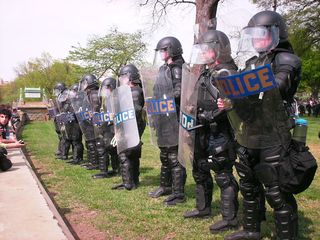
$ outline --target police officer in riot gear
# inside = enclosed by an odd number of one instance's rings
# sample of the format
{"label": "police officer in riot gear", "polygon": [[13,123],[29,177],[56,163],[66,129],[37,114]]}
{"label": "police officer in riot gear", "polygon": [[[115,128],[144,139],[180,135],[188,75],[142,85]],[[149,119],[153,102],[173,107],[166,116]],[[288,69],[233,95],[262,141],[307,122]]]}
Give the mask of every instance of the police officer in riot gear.
{"label": "police officer in riot gear", "polygon": [[[295,55],[289,42],[285,23],[283,19],[278,13],[271,11],[263,11],[254,15],[250,20],[247,26],[243,31],[245,38],[250,40],[253,48],[258,52],[258,56],[253,57],[246,62],[246,70],[267,64],[271,65],[278,87],[268,91],[233,100],[234,112],[233,116],[229,115],[231,122],[238,123],[233,126],[237,141],[241,145],[238,151],[240,162],[235,165],[240,177],[240,190],[243,196],[243,230],[232,234],[224,238],[229,240],[242,239],[260,239],[261,207],[261,193],[264,185],[265,194],[268,204],[273,207],[277,239],[297,239],[298,229],[298,221],[297,204],[293,194],[282,190],[279,175],[279,167],[284,158],[288,154],[288,150],[291,140],[290,130],[292,126],[286,106],[292,102],[298,85],[300,81],[301,65],[300,59]],[[242,36],[239,46],[240,51],[244,40]]]}
{"label": "police officer in riot gear", "polygon": [[[122,67],[119,72],[119,79],[121,86],[126,84],[130,86],[132,95],[135,113],[138,129],[140,140],[146,125],[146,122],[143,117],[144,98],[143,94],[141,81],[139,72],[136,66],[132,64],[129,64]],[[137,188],[139,184],[140,164],[142,141],[136,146],[119,153],[118,158],[119,158],[121,175],[122,177],[122,183],[114,186],[112,189],[122,189],[131,190]]]}
{"label": "police officer in riot gear", "polygon": [[[85,91],[87,95],[93,111],[95,112],[99,112],[100,108],[100,102],[98,94],[99,87],[99,83],[95,75],[91,74],[85,74],[80,81],[79,87],[80,87],[79,91]],[[88,162],[89,162],[89,165],[85,165],[84,167],[89,170],[98,169],[98,160],[96,146],[96,141],[95,139],[93,140],[86,140],[85,145],[86,145]],[[89,126],[88,127],[87,131],[93,131],[93,124]]]}
{"label": "police officer in riot gear", "polygon": [[[66,160],[67,160],[67,155],[66,157],[63,149],[65,144],[65,138],[61,132],[61,127],[59,123],[58,124],[57,119],[55,116],[54,119],[55,130],[58,136],[59,141],[58,144],[58,148],[55,154],[57,159]],[[65,90],[67,89],[65,84],[63,82],[59,82],[54,86],[53,93],[53,95],[55,96],[56,100],[60,94]]]}
{"label": "police officer in riot gear", "polygon": [[[116,147],[111,145],[111,141],[114,136],[114,129],[113,125],[110,121],[106,122],[102,121],[99,126],[95,126],[98,132],[98,136],[96,142],[96,146],[99,164],[99,169],[101,172],[93,175],[92,177],[96,179],[99,178],[105,178],[113,176],[119,172],[119,162]],[[116,79],[109,77],[102,81],[99,91],[100,105],[101,110],[110,117],[110,113],[111,109],[107,109],[106,104],[108,103],[105,101],[110,101],[110,99],[107,99],[108,95],[110,96],[112,90],[116,88]],[[109,164],[111,159],[112,171],[108,171]]]}
{"label": "police officer in riot gear", "polygon": [[[84,149],[82,141],[82,133],[78,122],[75,116],[74,115],[74,111],[71,105],[70,98],[70,94],[69,92],[69,96],[64,105],[63,108],[66,113],[71,114],[75,117],[71,118],[75,120],[67,122],[68,128],[68,134],[66,139],[65,148],[68,149],[72,146],[73,155],[73,159],[70,161],[68,161],[68,163],[75,164],[79,164],[83,159],[83,149]],[[77,93],[79,88],[79,84],[77,83],[75,84],[74,84],[70,87],[69,91],[74,93],[75,94]]]}
{"label": "police officer in riot gear", "polygon": [[[184,187],[186,180],[186,170],[179,162],[177,157],[178,153],[178,144],[177,146],[165,147],[160,147],[161,172],[160,173],[160,186],[149,194],[150,197],[157,198],[163,195],[169,195],[164,202],[167,205],[175,205],[183,202],[186,200],[184,191]],[[159,75],[166,74],[167,67],[169,66],[172,82],[177,113],[178,115],[180,111],[181,80],[182,76],[182,66],[185,61],[182,56],[183,50],[180,41],[174,37],[169,37],[161,38],[156,47],[156,53],[160,54],[161,58],[165,63],[159,68]]]}
{"label": "police officer in riot gear", "polygon": [[195,47],[198,57],[195,58],[195,64],[199,58],[201,64],[206,64],[206,68],[202,71],[198,80],[197,123],[204,125],[200,128],[196,129],[195,142],[195,148],[193,166],[193,176],[196,183],[196,209],[194,210],[185,212],[184,217],[188,218],[201,217],[205,217],[211,215],[211,206],[213,190],[213,182],[210,170],[215,171],[215,180],[221,191],[220,198],[220,209],[222,216],[222,220],[210,226],[210,231],[213,233],[226,230],[237,227],[238,223],[237,219],[238,201],[237,197],[239,189],[238,184],[233,175],[233,166],[236,158],[235,143],[231,127],[227,115],[226,111],[220,111],[217,104],[217,101],[219,97],[217,89],[212,84],[212,79],[220,71],[236,72],[237,68],[231,56],[231,52],[229,39],[223,32],[216,30],[209,30],[200,37],[199,42]]}

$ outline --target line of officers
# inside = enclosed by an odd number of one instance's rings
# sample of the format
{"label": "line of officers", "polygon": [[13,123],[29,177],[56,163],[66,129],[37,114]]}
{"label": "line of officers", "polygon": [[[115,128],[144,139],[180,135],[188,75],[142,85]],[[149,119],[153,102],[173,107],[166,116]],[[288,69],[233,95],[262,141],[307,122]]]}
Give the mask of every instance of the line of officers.
{"label": "line of officers", "polygon": [[[225,237],[230,240],[239,239],[261,239],[260,226],[265,219],[265,199],[273,209],[277,239],[297,239],[298,229],[297,205],[293,194],[282,190],[279,180],[278,166],[282,158],[288,151],[291,140],[290,130],[292,126],[286,106],[292,102],[300,80],[301,63],[288,41],[288,35],[285,22],[278,13],[270,11],[262,11],[253,16],[242,32],[239,48],[239,52],[245,53],[253,50],[258,54],[246,59],[244,70],[270,64],[278,86],[276,91],[268,91],[244,97],[233,102],[233,111],[228,111],[213,80],[220,72],[236,73],[238,69],[231,55],[229,38],[221,31],[209,29],[199,37],[192,53],[192,63],[204,65],[196,78],[196,84],[184,83],[188,69],[182,56],[183,51],[179,40],[173,37],[166,37],[160,40],[154,50],[164,63],[153,76],[153,70],[139,71],[132,63],[120,68],[118,83],[115,78],[106,78],[100,85],[96,77],[91,74],[84,75],[80,82],[67,89],[63,83],[58,83],[55,88],[56,104],[59,114],[55,116],[56,128],[60,140],[57,155],[59,159],[67,160],[70,145],[73,149],[73,158],[69,163],[80,164],[83,159],[82,133],[85,138],[88,162],[82,165],[88,169],[101,169],[100,173],[93,175],[94,178],[103,178],[121,174],[122,182],[112,188],[132,190],[139,186],[139,172],[142,142],[140,140],[146,126],[146,115],[148,116],[151,133],[160,150],[161,171],[159,187],[148,194],[153,198],[168,195],[164,203],[170,206],[185,202],[186,160],[180,153],[192,145],[192,173],[195,181],[196,209],[184,213],[184,218],[202,218],[210,216],[213,191],[213,180],[211,169],[220,191],[220,211],[223,218],[209,227],[212,233],[239,228],[239,222],[237,218],[239,189],[243,197],[243,229]],[[185,119],[192,122],[192,113],[197,124],[191,132],[193,137],[185,138],[181,134],[181,112],[188,111],[189,115]],[[240,178],[239,184],[232,173],[234,164]],[[114,114],[114,121],[102,114],[112,110]],[[130,95],[119,90],[122,86],[130,87]],[[131,113],[124,106],[129,101],[135,112]],[[134,125],[128,124],[133,117],[135,121]],[[138,137],[138,143],[132,139]],[[132,140],[135,146],[129,145]],[[237,156],[240,161],[235,163]]]}

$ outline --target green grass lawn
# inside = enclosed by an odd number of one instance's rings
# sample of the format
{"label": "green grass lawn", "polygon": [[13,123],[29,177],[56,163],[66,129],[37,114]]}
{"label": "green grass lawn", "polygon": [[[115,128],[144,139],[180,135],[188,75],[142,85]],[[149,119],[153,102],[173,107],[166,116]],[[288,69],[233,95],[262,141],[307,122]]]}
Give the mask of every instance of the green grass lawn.
{"label": "green grass lawn", "polygon": [[[97,212],[92,224],[101,231],[107,233],[108,238],[129,239],[222,239],[226,233],[213,235],[209,231],[210,224],[220,219],[219,207],[219,194],[218,187],[214,186],[213,217],[203,220],[185,219],[181,216],[186,211],[194,208],[195,204],[194,191],[195,185],[189,168],[186,186],[187,202],[174,207],[167,207],[163,205],[164,198],[154,199],[148,197],[148,192],[157,187],[159,183],[160,162],[158,149],[149,143],[149,133],[147,129],[143,136],[143,152],[141,162],[141,173],[140,177],[141,183],[138,189],[131,191],[122,191],[110,190],[113,185],[121,182],[120,177],[106,179],[92,180],[91,175],[97,171],[89,171],[77,166],[70,165],[53,157],[57,144],[57,139],[52,122],[33,122],[25,126],[22,137],[27,144],[27,149],[31,155],[43,183],[50,192],[62,213],[67,213],[82,208]],[[316,177],[309,189],[297,196],[299,207],[299,239],[320,239],[320,183],[319,170]],[[306,118],[309,120],[308,137],[307,141],[313,154],[320,160],[320,141],[317,136],[320,126],[320,118]],[[274,223],[270,209],[268,207],[267,221],[262,224],[262,235],[267,239],[272,239],[272,232],[274,232]],[[241,209],[239,215],[241,219]]]}

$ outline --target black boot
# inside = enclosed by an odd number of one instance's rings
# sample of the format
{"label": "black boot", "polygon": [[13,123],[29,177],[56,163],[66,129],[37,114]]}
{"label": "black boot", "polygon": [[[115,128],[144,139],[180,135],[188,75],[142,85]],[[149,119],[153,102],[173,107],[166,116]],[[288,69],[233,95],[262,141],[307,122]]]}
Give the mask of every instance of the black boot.
{"label": "black boot", "polygon": [[105,178],[109,177],[108,174],[109,156],[107,154],[102,140],[98,140],[96,144],[97,154],[98,155],[99,169],[102,172],[92,175],[93,180],[94,179],[98,179]]}
{"label": "black boot", "polygon": [[239,205],[238,200],[238,194],[239,188],[237,183],[232,174],[233,173],[228,173],[224,173],[220,173],[215,175],[215,179],[220,189],[220,211],[223,219],[213,224],[209,228],[211,233],[217,233],[221,231],[225,231],[238,228],[238,221],[236,217]]}
{"label": "black boot", "polygon": [[186,171],[184,167],[179,163],[178,164],[178,165],[171,170],[172,176],[172,183],[173,181],[172,188],[172,194],[167,197],[164,201],[164,204],[169,206],[173,206],[177,204],[178,203],[182,203],[186,201],[186,199],[184,191],[184,187],[186,180]]}
{"label": "black boot", "polygon": [[119,160],[117,154],[116,149],[114,149],[110,150],[111,165],[112,169],[112,170],[107,172],[111,176],[121,175],[120,174],[120,167]]}
{"label": "black boot", "polygon": [[171,172],[168,166],[161,165],[160,180],[160,187],[159,187],[153,191],[149,192],[149,196],[153,198],[157,198],[161,196],[168,195],[172,193],[172,181]]}
{"label": "black boot", "polygon": [[197,184],[196,187],[196,209],[189,211],[185,212],[184,215],[185,218],[205,218],[211,216],[211,207],[213,188],[213,183],[211,175],[210,175],[207,180],[207,181],[201,184]]}
{"label": "black boot", "polygon": [[292,207],[286,204],[283,207],[274,211],[274,216],[276,229],[276,233],[277,239],[282,240],[293,240],[297,239],[298,229],[298,217],[297,213],[293,211]]}
{"label": "black boot", "polygon": [[132,166],[133,180],[136,187],[138,187],[139,183],[140,183],[139,179],[140,173],[140,159],[138,157],[134,157],[132,160]]}
{"label": "black boot", "polygon": [[121,170],[122,179],[123,183],[113,186],[112,189],[116,189],[120,190],[124,189],[129,190],[135,189],[136,187],[134,183],[133,176],[132,164],[130,159],[123,153],[119,154],[119,155]]}
{"label": "black boot", "polygon": [[261,220],[260,211],[260,203],[258,198],[257,198],[253,200],[249,200],[243,199],[243,209],[244,213],[243,226],[243,230],[241,231],[236,232],[226,236],[224,240],[241,240],[245,239],[250,240],[260,240],[261,237],[260,232],[260,224]]}
{"label": "black boot", "polygon": [[83,167],[86,169],[89,170],[95,170],[99,169],[97,156],[96,151],[96,142],[95,140],[91,140],[86,142],[87,150],[87,156],[89,164]]}

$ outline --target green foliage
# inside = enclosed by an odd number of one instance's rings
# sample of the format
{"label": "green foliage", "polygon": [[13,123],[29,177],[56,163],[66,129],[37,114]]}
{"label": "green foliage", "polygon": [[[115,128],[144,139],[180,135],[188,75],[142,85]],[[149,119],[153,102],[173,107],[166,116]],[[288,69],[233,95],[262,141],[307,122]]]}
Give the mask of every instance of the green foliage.
{"label": "green foliage", "polygon": [[[51,56],[47,53],[43,53],[41,57],[33,59],[24,64],[20,65],[16,70],[18,76],[15,80],[13,85],[9,86],[8,93],[11,97],[15,99],[19,98],[19,88],[32,87],[40,87],[45,90],[49,97],[51,97],[53,86],[58,82],[63,82],[67,84],[65,85],[70,85],[75,82],[78,82],[80,77],[85,72],[80,67],[74,64],[64,61],[53,60]],[[11,92],[14,94],[11,96]]]}
{"label": "green foliage", "polygon": [[95,74],[99,78],[109,71],[114,75],[118,74],[120,67],[128,63],[133,63],[139,65],[142,61],[143,56],[146,50],[146,46],[142,41],[142,35],[140,32],[132,33],[122,33],[117,31],[117,29],[111,29],[110,33],[102,37],[96,36],[92,37],[88,42],[86,47],[76,46],[72,46],[72,50],[69,52],[69,56],[67,59],[80,64],[85,68],[87,72]]}
{"label": "green foliage", "polygon": [[16,83],[14,82],[10,82],[12,83],[5,84],[0,86],[0,104],[10,104],[14,101],[16,101],[19,97],[19,91],[16,86]]}
{"label": "green foliage", "polygon": [[[150,134],[147,129],[143,136],[143,142],[140,175],[141,184],[136,190],[128,191],[122,191],[110,190],[114,184],[121,182],[120,176],[107,179],[93,180],[90,175],[98,172],[85,170],[79,166],[70,165],[62,161],[54,159],[54,152],[57,146],[57,137],[54,131],[53,122],[33,122],[24,127],[23,138],[27,144],[27,148],[41,174],[41,180],[52,194],[60,209],[67,213],[76,211],[80,208],[89,210],[91,215],[95,211],[97,214],[92,224],[101,231],[106,233],[109,239],[221,239],[230,232],[212,235],[209,231],[209,225],[221,218],[219,211],[219,190],[215,184],[212,208],[213,212],[213,217],[204,220],[194,219],[185,219],[181,216],[186,211],[194,208],[195,204],[194,192],[195,186],[190,168],[187,172],[188,176],[186,186],[187,202],[174,207],[165,207],[162,202],[165,198],[153,199],[148,197],[148,192],[156,188],[159,183],[160,162],[158,149],[150,144]],[[320,239],[320,179],[318,171],[315,179],[309,189],[297,196],[299,208],[299,239]],[[319,142],[318,135],[320,119],[308,118],[309,122],[307,142],[315,156],[320,157]],[[272,232],[274,232],[274,222],[270,208],[268,206],[267,221],[262,223],[262,235],[267,239],[272,239]],[[240,220],[242,215],[240,206],[239,216]]]}

